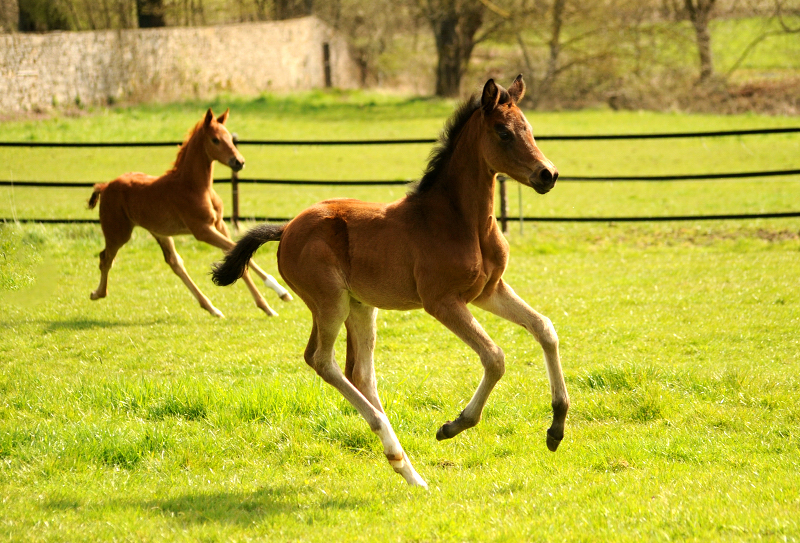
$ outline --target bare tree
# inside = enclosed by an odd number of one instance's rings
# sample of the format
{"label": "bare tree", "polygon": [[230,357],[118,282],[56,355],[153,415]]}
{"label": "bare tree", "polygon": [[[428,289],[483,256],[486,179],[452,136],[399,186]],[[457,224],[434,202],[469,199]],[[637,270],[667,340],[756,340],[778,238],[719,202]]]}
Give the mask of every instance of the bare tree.
{"label": "bare tree", "polygon": [[313,11],[313,0],[274,0],[274,16],[276,20],[282,20],[311,15]]}
{"label": "bare tree", "polygon": [[134,15],[135,4],[129,0],[115,0],[114,8],[118,18],[118,28],[133,28],[135,16]]}
{"label": "bare tree", "polygon": [[165,11],[164,0],[136,0],[136,9],[139,28],[145,28],[162,27],[166,26],[165,17]]}
{"label": "bare tree", "polygon": [[[775,0],[775,15],[778,19],[780,25],[784,32],[789,33],[800,33],[800,24],[797,23],[797,19],[800,18],[800,4],[793,0]],[[787,17],[794,18],[796,24],[792,25],[787,21]]]}
{"label": "bare tree", "polygon": [[[525,66],[525,75],[530,87],[525,99],[534,107],[558,93],[570,92],[573,100],[578,95],[588,93],[600,94],[600,86],[614,78],[613,64],[621,44],[620,20],[628,8],[625,4],[626,0],[611,0],[602,2],[581,0],[535,0],[520,3],[510,18],[510,23]],[[566,78],[569,83],[558,83]]]}
{"label": "bare tree", "polygon": [[684,6],[690,20],[694,28],[700,63],[700,82],[708,80],[714,73],[713,59],[711,45],[711,36],[709,25],[716,0],[684,0]]}
{"label": "bare tree", "polygon": [[[800,14],[800,6],[794,5],[790,2],[785,0],[775,0],[772,12],[769,16],[765,17],[763,23],[761,30],[744,48],[737,59],[727,71],[725,76],[729,77],[735,72],[758,45],[769,38],[777,35],[800,33],[800,25],[793,27],[787,18],[797,18]],[[779,28],[775,29],[774,23],[777,19],[778,27]]]}
{"label": "bare tree", "polygon": [[269,4],[269,0],[253,0],[256,8],[256,19],[263,21],[269,19],[269,9],[268,11]]}
{"label": "bare tree", "polygon": [[17,0],[0,0],[0,32],[10,32],[19,28],[19,8]]}
{"label": "bare tree", "polygon": [[71,30],[72,26],[66,12],[60,2],[49,0],[18,0],[18,29],[23,32],[42,32],[56,30]]}
{"label": "bare tree", "polygon": [[459,94],[461,80],[476,43],[476,34],[483,24],[486,8],[484,4],[477,0],[420,0],[420,6],[433,31],[438,56],[435,91],[437,96],[455,96]]}

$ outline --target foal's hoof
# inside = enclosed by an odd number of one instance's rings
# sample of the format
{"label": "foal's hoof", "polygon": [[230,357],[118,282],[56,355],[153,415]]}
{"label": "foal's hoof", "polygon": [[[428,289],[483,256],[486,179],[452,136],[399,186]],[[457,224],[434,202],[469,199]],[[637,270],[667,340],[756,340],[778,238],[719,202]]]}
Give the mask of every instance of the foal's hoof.
{"label": "foal's hoof", "polygon": [[224,314],[219,310],[215,308],[212,307],[212,308],[208,310],[211,315],[218,318],[224,318]]}
{"label": "foal's hoof", "polygon": [[551,434],[549,429],[547,435],[546,443],[548,448],[551,452],[555,452],[558,448],[563,438],[558,438]]}
{"label": "foal's hoof", "polygon": [[90,299],[94,301],[105,297],[105,295],[101,295],[99,294],[95,291],[92,291],[90,295]]}
{"label": "foal's hoof", "polygon": [[293,300],[293,299],[290,293],[287,291],[286,293],[280,296],[280,299],[285,302],[289,302]]}
{"label": "foal's hoof", "polygon": [[454,437],[455,434],[451,434],[451,433],[447,431],[446,427],[452,423],[452,421],[448,421],[441,426],[438,430],[436,434],[437,441],[440,441]]}
{"label": "foal's hoof", "polygon": [[260,307],[266,314],[266,315],[270,317],[276,316],[279,314],[278,313],[268,306],[264,307]]}

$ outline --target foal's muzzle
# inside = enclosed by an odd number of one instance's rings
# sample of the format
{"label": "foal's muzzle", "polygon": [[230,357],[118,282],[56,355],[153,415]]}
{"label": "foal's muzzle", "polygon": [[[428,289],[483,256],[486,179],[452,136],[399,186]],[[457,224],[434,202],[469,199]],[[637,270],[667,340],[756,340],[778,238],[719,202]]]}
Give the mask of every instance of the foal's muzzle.
{"label": "foal's muzzle", "polygon": [[244,168],[244,164],[245,164],[243,160],[241,161],[239,160],[235,157],[231,157],[231,158],[228,162],[229,167],[234,171],[238,172]]}
{"label": "foal's muzzle", "polygon": [[544,168],[537,174],[531,175],[530,179],[531,185],[538,194],[545,194],[551,190],[555,185],[559,175],[557,169],[553,168],[552,172],[549,168]]}

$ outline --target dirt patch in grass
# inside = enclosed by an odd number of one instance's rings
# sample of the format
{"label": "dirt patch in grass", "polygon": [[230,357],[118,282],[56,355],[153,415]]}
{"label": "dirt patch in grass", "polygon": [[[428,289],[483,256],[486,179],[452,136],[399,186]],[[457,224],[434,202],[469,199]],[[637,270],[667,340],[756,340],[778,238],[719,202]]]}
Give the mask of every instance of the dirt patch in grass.
{"label": "dirt patch in grass", "polygon": [[694,112],[731,114],[755,112],[774,115],[797,115],[800,111],[800,78],[790,78],[778,80],[757,80],[739,84],[724,84],[695,87],[681,97],[679,101],[684,110]]}

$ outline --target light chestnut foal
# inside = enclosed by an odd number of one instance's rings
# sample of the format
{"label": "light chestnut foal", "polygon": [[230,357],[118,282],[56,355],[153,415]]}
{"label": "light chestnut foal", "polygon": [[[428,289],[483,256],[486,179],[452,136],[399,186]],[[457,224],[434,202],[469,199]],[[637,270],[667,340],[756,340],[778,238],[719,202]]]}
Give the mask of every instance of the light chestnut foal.
{"label": "light chestnut foal", "polygon": [[[528,306],[502,278],[508,259],[508,244],[496,224],[494,202],[496,173],[503,172],[542,195],[552,189],[559,173],[534,142],[530,125],[517,105],[526,88],[520,75],[506,91],[489,79],[480,96],[473,96],[451,118],[420,182],[407,196],[391,204],[368,203],[350,199],[327,200],[308,208],[286,225],[261,225],[250,230],[212,273],[215,284],[229,285],[244,273],[254,251],[265,242],[280,240],[277,256],[281,276],[311,310],[313,321],[311,334],[304,360],[355,407],[380,439],[390,465],[412,485],[426,486],[401,446],[378,398],[373,360],[377,309],[409,310],[423,308],[452,331],[479,355],[485,373],[471,400],[455,420],[446,422],[435,434],[438,440],[451,438],[478,423],[490,392],[504,373],[504,354],[467,309],[470,303],[526,328],[543,347],[552,396],[553,422],[547,433],[547,447],[554,452],[562,439],[569,401],[560,363],[557,335],[551,321]],[[346,367],[343,375],[334,358],[334,343],[343,323],[347,331]]]}
{"label": "light chestnut foal", "polygon": [[[101,276],[99,285],[89,298],[96,300],[106,297],[109,271],[120,248],[129,241],[134,227],[139,226],[149,231],[160,245],[165,259],[175,274],[179,276],[205,310],[218,317],[224,316],[200,290],[187,273],[182,259],[176,251],[172,235],[191,234],[197,239],[228,252],[235,245],[223,220],[223,203],[213,187],[213,161],[218,161],[239,172],[244,166],[245,160],[234,145],[231,135],[224,125],[229,115],[228,109],[217,119],[210,108],[204,118],[194,128],[180,149],[172,169],[159,178],[138,172],[127,173],[108,183],[96,184],[87,206],[91,209],[100,201],[99,216],[105,240],[105,249],[99,254]],[[285,301],[291,300],[291,295],[272,277],[250,261],[250,268]],[[271,316],[278,314],[267,303],[246,271],[243,278],[258,307]]]}

